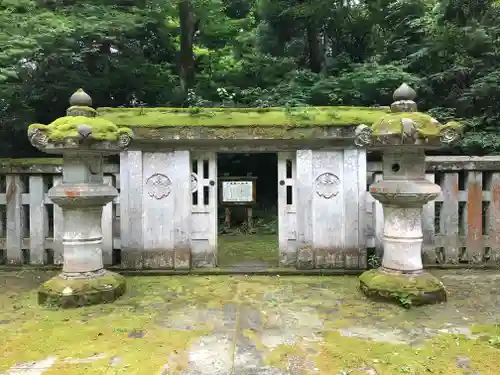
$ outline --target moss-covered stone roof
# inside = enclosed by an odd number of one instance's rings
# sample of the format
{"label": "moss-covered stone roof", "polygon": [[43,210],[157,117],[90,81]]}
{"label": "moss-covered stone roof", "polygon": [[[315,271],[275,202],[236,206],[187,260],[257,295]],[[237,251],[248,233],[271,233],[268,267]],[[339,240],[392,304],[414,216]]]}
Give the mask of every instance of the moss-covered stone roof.
{"label": "moss-covered stone roof", "polygon": [[81,116],[65,116],[57,119],[48,125],[40,124],[33,124],[28,127],[28,132],[38,129],[44,132],[50,140],[56,141],[71,138],[78,138],[78,126],[85,125],[92,129],[92,138],[96,140],[109,141],[115,141],[119,139],[120,135],[125,134],[132,136],[132,130],[126,127],[119,127],[109,120],[102,118],[96,118]]}
{"label": "moss-covered stone roof", "polygon": [[97,112],[99,118],[108,120],[119,126],[142,127],[156,128],[161,127],[188,126],[226,127],[275,126],[294,127],[333,126],[359,125],[363,123],[370,124],[389,112],[389,108],[385,107],[372,108],[366,107],[344,107],[305,107],[288,109],[284,108],[158,108],[99,108]]}

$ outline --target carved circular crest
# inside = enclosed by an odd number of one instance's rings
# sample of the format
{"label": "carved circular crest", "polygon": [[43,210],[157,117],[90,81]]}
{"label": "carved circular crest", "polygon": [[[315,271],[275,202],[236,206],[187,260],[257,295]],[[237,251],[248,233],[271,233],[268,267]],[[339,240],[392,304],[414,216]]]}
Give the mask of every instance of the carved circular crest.
{"label": "carved circular crest", "polygon": [[370,127],[366,125],[362,124],[356,128],[355,133],[355,138],[354,142],[357,146],[362,147],[370,145],[372,142],[372,131]]}
{"label": "carved circular crest", "polygon": [[191,192],[193,193],[197,191],[198,189],[198,178],[196,174],[195,173],[191,173]]}
{"label": "carved circular crest", "polygon": [[49,138],[39,129],[34,128],[36,129],[30,130],[28,132],[28,136],[32,145],[35,147],[42,148],[46,147],[48,144]]}
{"label": "carved circular crest", "polygon": [[101,161],[95,158],[90,158],[92,159],[86,159],[84,162],[88,169],[91,174],[95,175],[101,173],[102,170],[102,166]]}
{"label": "carved circular crest", "polygon": [[131,141],[131,137],[129,135],[125,134],[121,134],[119,137],[118,141],[119,147],[124,148],[128,147]]}
{"label": "carved circular crest", "polygon": [[147,179],[146,184],[147,191],[149,196],[158,200],[162,199],[166,197],[171,193],[172,183],[169,177],[163,174],[159,173],[155,173]]}
{"label": "carved circular crest", "polygon": [[460,139],[460,134],[454,129],[450,127],[446,127],[440,130],[440,142],[444,144],[449,145],[454,143]]}
{"label": "carved circular crest", "polygon": [[315,182],[316,192],[319,196],[324,198],[329,199],[336,196],[339,192],[340,181],[338,177],[334,174],[330,172],[326,172],[321,174],[316,178]]}

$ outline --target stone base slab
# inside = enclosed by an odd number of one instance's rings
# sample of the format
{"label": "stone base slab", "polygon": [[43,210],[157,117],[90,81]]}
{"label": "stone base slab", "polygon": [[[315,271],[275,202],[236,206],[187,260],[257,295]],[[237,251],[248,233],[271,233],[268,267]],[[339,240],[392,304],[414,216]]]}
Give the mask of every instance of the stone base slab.
{"label": "stone base slab", "polygon": [[204,252],[193,252],[191,253],[192,265],[193,268],[216,268],[217,266],[217,256],[216,252],[212,251],[208,251]]}
{"label": "stone base slab", "polygon": [[295,265],[297,269],[301,270],[314,269],[355,269],[366,268],[366,253],[361,249],[337,248],[316,248],[310,245],[302,246],[297,249],[297,260]]}
{"label": "stone base slab", "polygon": [[188,270],[191,266],[191,249],[188,247],[180,247],[173,249],[138,250],[125,248],[121,252],[121,267],[125,269],[153,269]]}
{"label": "stone base slab", "polygon": [[56,276],[42,284],[38,291],[38,304],[51,307],[70,308],[113,302],[118,298],[125,293],[126,285],[125,278],[119,274],[109,271],[103,270],[101,271],[88,274],[90,275],[76,278],[72,277],[68,277],[63,274]]}
{"label": "stone base slab", "polygon": [[440,280],[428,272],[423,271],[417,274],[405,274],[397,272],[386,271],[382,267],[364,272],[359,278],[360,282],[360,287],[364,294],[373,299],[398,302],[406,307],[437,303],[446,301],[447,297],[444,286]]}

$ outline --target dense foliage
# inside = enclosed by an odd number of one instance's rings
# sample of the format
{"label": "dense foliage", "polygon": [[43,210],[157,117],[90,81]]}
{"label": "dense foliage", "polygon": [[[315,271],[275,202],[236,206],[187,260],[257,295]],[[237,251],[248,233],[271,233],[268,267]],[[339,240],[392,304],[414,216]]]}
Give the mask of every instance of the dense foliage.
{"label": "dense foliage", "polygon": [[98,106],[287,106],[310,105],[390,105],[392,92],[403,80],[418,89],[420,107],[443,121],[458,118],[467,121],[469,132],[462,146],[469,154],[500,152],[500,138],[496,131],[500,115],[500,4],[493,0],[365,0],[355,2],[324,0],[118,0],[0,0],[0,129],[3,155],[21,155],[31,151],[26,142],[25,129],[29,122],[48,122],[64,113],[69,95],[80,86],[90,93]]}

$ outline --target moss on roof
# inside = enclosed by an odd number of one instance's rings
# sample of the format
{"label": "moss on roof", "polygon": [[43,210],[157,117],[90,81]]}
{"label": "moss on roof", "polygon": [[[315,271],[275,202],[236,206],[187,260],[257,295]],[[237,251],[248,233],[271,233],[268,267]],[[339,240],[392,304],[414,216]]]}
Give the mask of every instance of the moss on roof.
{"label": "moss on roof", "polygon": [[98,117],[111,121],[119,126],[144,127],[198,126],[219,127],[233,127],[272,126],[301,127],[324,126],[338,126],[366,124],[371,124],[390,111],[387,107],[370,108],[366,107],[305,107],[286,109],[288,108],[98,108]]}

